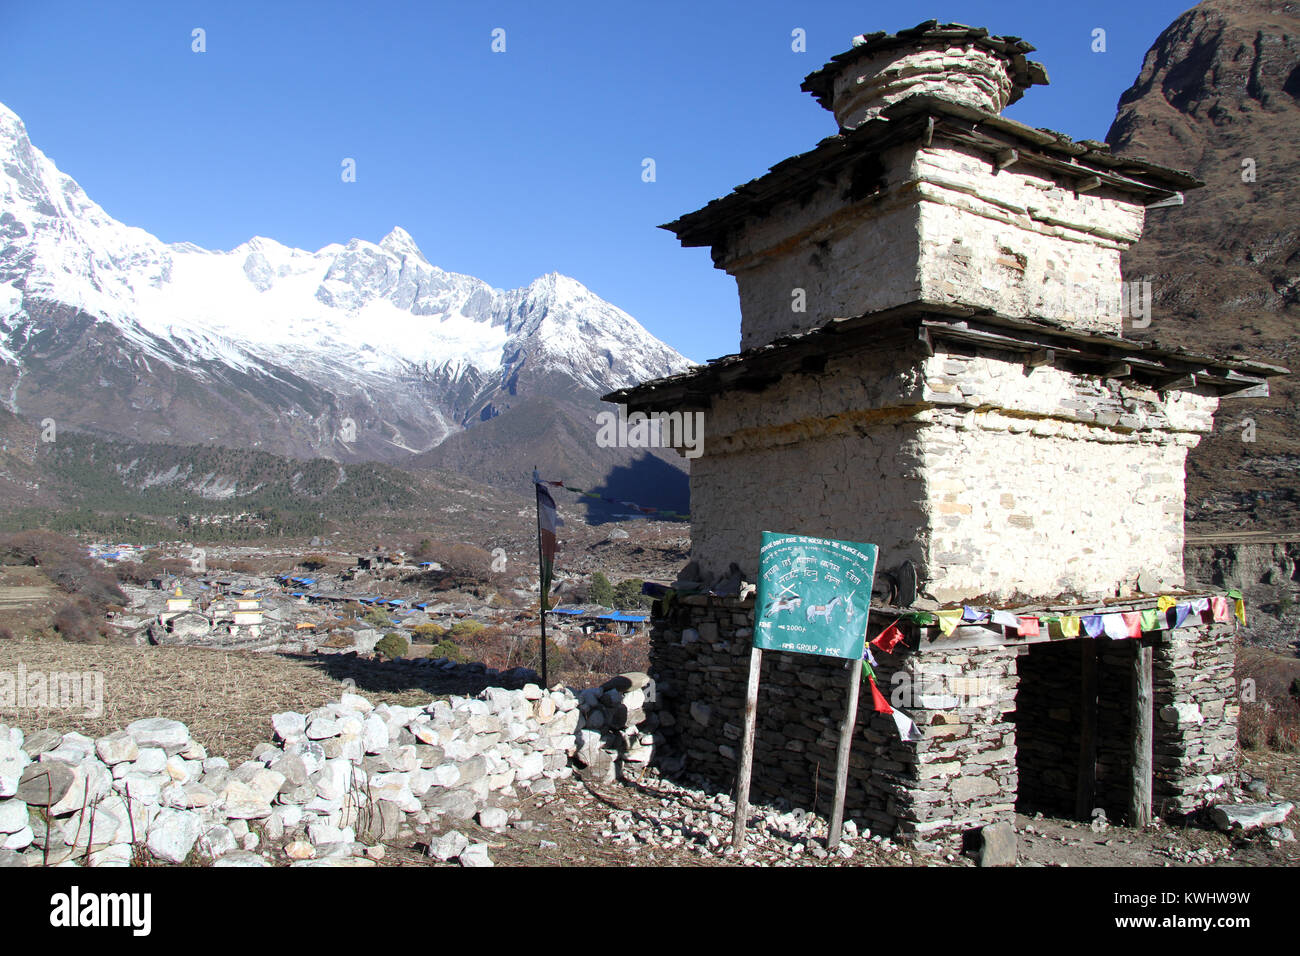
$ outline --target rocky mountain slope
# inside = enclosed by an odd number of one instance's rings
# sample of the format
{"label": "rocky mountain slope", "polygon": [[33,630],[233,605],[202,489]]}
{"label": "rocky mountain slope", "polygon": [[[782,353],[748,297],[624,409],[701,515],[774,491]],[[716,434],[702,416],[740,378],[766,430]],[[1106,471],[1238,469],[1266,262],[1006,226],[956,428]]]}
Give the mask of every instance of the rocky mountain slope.
{"label": "rocky mountain slope", "polygon": [[[1300,74],[1300,3],[1283,0],[1208,0],[1180,16],[1152,45],[1134,85],[1121,97],[1118,114],[1106,139],[1115,151],[1190,170],[1208,185],[1187,194],[1185,206],[1150,211],[1144,239],[1124,258],[1125,277],[1152,279],[1154,302],[1151,327],[1132,334],[1226,353],[1241,353],[1300,370]],[[1191,454],[1188,475],[1188,529],[1213,530],[1253,527],[1300,529],[1300,391],[1293,376],[1273,382],[1271,398],[1224,401],[1212,435]]]}
{"label": "rocky mountain slope", "polygon": [[402,463],[481,423],[509,415],[525,399],[582,399],[687,367],[686,359],[574,279],[552,273],[509,292],[429,264],[407,232],[397,227],[378,244],[358,239],[309,252],[257,237],[227,253],[168,243],[113,219],[32,144],[19,117],[0,105],[0,405],[35,422],[51,417],[60,427],[128,441],[258,448],[293,457]]}

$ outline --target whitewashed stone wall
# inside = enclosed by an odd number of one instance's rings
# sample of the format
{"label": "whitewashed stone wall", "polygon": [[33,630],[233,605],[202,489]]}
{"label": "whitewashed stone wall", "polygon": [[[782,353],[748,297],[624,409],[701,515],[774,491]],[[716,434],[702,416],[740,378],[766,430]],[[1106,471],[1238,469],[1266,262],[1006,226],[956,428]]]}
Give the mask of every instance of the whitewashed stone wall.
{"label": "whitewashed stone wall", "polygon": [[877,543],[885,569],[909,557],[918,564],[925,589],[940,601],[1100,595],[1129,592],[1143,570],[1170,586],[1182,583],[1184,472],[1186,453],[1211,426],[1217,398],[1181,392],[1162,394],[1121,380],[1102,380],[1045,366],[1030,371],[1019,361],[987,355],[943,353],[919,361],[897,352],[837,356],[819,376],[789,375],[764,392],[719,394],[705,418],[705,453],[692,466],[693,552],[706,578],[721,577],[733,561],[754,581],[761,531],[795,532]]}
{"label": "whitewashed stone wall", "polygon": [[1006,316],[1046,318],[1084,330],[1121,333],[1121,253],[1140,238],[1146,209],[1137,202],[1102,190],[1077,195],[1073,183],[1060,184],[1041,171],[1022,164],[997,172],[988,155],[952,145],[919,150],[915,163],[915,183],[920,202],[920,268],[923,301],[988,308]]}
{"label": "whitewashed stone wall", "polygon": [[1070,594],[1088,597],[1130,592],[1143,570],[1168,586],[1182,585],[1184,468],[1187,452],[1211,426],[1217,398],[1175,391],[1164,397],[1147,387],[1086,377],[1045,365],[1029,372],[1022,365],[993,358],[939,353],[926,361],[926,398],[937,405],[922,443],[929,521],[927,569],[931,593],[942,602],[986,595],[996,599]]}
{"label": "whitewashed stone wall", "polygon": [[[763,219],[735,232],[717,253],[719,266],[737,278],[742,314],[741,349],[747,349],[842,318],[916,302],[988,308],[1006,316],[1047,318],[1084,330],[1117,333],[1121,330],[1121,253],[1140,238],[1145,210],[1138,202],[1102,190],[1083,194],[1022,163],[998,172],[989,156],[937,140],[933,147],[901,146],[880,154],[881,194],[846,203],[855,173],[842,170],[835,184],[799,201],[781,204]],[[795,311],[795,290],[803,290],[804,311]]]}

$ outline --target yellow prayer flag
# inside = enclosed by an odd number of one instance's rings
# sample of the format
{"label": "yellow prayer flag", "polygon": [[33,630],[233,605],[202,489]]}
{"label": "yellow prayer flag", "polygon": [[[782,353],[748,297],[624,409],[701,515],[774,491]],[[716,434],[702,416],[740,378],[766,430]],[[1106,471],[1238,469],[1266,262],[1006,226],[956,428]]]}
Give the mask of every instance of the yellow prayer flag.
{"label": "yellow prayer flag", "polygon": [[1237,598],[1234,602],[1234,612],[1237,618],[1243,626],[1246,624],[1245,607],[1245,603],[1243,598]]}
{"label": "yellow prayer flag", "polygon": [[1157,603],[1157,609],[1162,613],[1175,606],[1177,602],[1175,597],[1167,595],[1158,596]]}
{"label": "yellow prayer flag", "polygon": [[941,610],[936,612],[939,622],[940,631],[945,635],[951,635],[962,619],[963,610],[959,609],[953,609],[951,610]]}
{"label": "yellow prayer flag", "polygon": [[1071,638],[1078,637],[1080,631],[1081,621],[1080,617],[1069,615],[1063,615],[1060,619],[1059,624],[1061,632],[1064,637]]}

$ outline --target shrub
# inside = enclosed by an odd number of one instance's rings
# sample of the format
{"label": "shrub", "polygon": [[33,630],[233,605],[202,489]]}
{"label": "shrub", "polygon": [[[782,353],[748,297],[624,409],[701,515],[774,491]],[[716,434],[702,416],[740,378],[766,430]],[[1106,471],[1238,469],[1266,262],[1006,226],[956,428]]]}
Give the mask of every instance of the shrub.
{"label": "shrub", "polygon": [[436,644],[431,648],[429,656],[435,658],[446,658],[461,663],[466,662],[467,658],[461,647],[452,641],[444,639]]}
{"label": "shrub", "polygon": [[588,602],[607,607],[613,605],[615,598],[615,591],[613,586],[606,576],[601,572],[597,571],[592,575],[588,586],[587,595]]}
{"label": "shrub", "polygon": [[99,637],[98,631],[91,622],[85,611],[76,604],[69,604],[58,610],[53,619],[54,627],[65,640],[78,643],[92,643]]}
{"label": "shrub", "polygon": [[0,641],[6,641],[13,640],[14,636],[13,632],[8,628],[0,627]]}
{"label": "shrub", "polygon": [[363,621],[378,627],[387,627],[393,624],[391,617],[381,609],[376,607],[372,607],[366,611],[362,618]]}
{"label": "shrub", "polygon": [[446,633],[446,629],[437,623],[429,622],[412,627],[412,632],[415,637],[422,642],[434,643],[440,640]]}
{"label": "shrub", "polygon": [[455,622],[447,633],[452,639],[462,639],[472,637],[478,632],[484,629],[484,625],[477,621],[467,618]]}
{"label": "shrub", "polygon": [[375,652],[390,660],[405,656],[409,652],[410,646],[405,637],[394,632],[389,632],[375,644]]}

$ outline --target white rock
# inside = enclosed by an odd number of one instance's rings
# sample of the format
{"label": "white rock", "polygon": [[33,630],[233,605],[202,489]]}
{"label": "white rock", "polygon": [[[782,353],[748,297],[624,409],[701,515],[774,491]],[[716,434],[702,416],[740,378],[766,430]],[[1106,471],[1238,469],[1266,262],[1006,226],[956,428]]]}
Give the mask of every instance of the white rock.
{"label": "white rock", "polygon": [[309,739],[320,740],[336,737],[342,733],[342,729],[338,720],[326,717],[319,717],[312,720],[306,727],[306,735]]}
{"label": "white rock", "polygon": [[493,865],[488,853],[489,845],[482,843],[477,843],[468,847],[460,853],[458,858],[461,866],[466,867],[492,867]]}
{"label": "white rock", "polygon": [[390,739],[388,727],[380,717],[371,714],[365,718],[361,731],[362,746],[366,753],[377,754],[389,746]]}
{"label": "white rock", "polygon": [[155,747],[174,752],[184,749],[189,745],[190,739],[189,731],[182,722],[161,717],[154,717],[136,721],[126,726],[126,732],[135,738],[141,748]]}
{"label": "white rock", "polygon": [[203,834],[199,841],[200,850],[208,855],[211,859],[215,860],[232,851],[238,849],[238,841],[232,830],[228,826],[218,825],[210,828]]}
{"label": "white rock", "polygon": [[166,752],[160,748],[148,747],[139,749],[137,757],[131,764],[127,772],[146,773],[150,774],[163,772],[167,765],[168,758]]}
{"label": "white rock", "polygon": [[146,804],[157,804],[160,799],[160,791],[163,786],[172,782],[165,774],[152,774],[129,772],[114,782],[114,789],[125,795],[129,794],[131,800]]}
{"label": "white rock", "polygon": [[88,857],[88,864],[92,867],[127,867],[131,865],[133,853],[133,847],[128,843],[117,843],[91,852]]}
{"label": "white rock", "polygon": [[457,763],[449,762],[440,765],[430,771],[433,784],[440,787],[454,787],[461,780],[461,773]]}
{"label": "white rock", "polygon": [[261,819],[271,815],[272,809],[269,800],[258,790],[240,780],[231,780],[219,795],[215,806],[228,819]]}
{"label": "white rock", "polygon": [[509,821],[509,816],[506,810],[498,807],[488,807],[481,810],[478,815],[480,825],[486,829],[496,830],[505,828]]}
{"label": "white rock", "polygon": [[241,850],[235,850],[227,853],[213,863],[213,867],[270,867],[269,863],[261,857],[251,851]]}
{"label": "white rock", "polygon": [[271,719],[274,732],[277,738],[283,741],[292,741],[305,736],[307,724],[305,716],[295,712],[283,712],[281,713],[273,714]]}
{"label": "white rock", "polygon": [[202,816],[198,812],[166,808],[160,811],[149,828],[147,847],[154,856],[167,862],[180,863],[186,859],[202,832],[204,824]]}
{"label": "white rock", "polygon": [[34,832],[30,826],[26,826],[12,833],[0,834],[0,848],[17,851],[22,850],[31,845],[34,840]]}
{"label": "white rock", "polygon": [[349,693],[344,693],[339,702],[339,706],[346,710],[353,711],[365,714],[369,713],[375,709],[373,704],[365,698],[355,694]]}
{"label": "white rock", "polygon": [[23,770],[31,761],[27,754],[13,740],[11,736],[0,737],[0,798],[13,796],[16,792]]}
{"label": "white rock", "polygon": [[307,827],[308,837],[312,844],[318,847],[325,845],[340,843],[344,841],[344,833],[341,828],[325,824],[313,823]]}
{"label": "white rock", "polygon": [[1204,718],[1197,703],[1178,703],[1161,707],[1160,716],[1162,720],[1176,725],[1203,724]]}
{"label": "white rock", "polygon": [[457,858],[469,845],[469,839],[457,830],[451,830],[444,834],[430,838],[428,855],[438,860],[445,862]]}
{"label": "white rock", "polygon": [[139,752],[139,746],[135,738],[124,731],[119,731],[96,740],[95,747],[96,753],[105,764],[112,766],[120,763],[133,761],[137,759]]}
{"label": "white rock", "polygon": [[28,825],[28,811],[27,804],[23,801],[15,799],[0,800],[0,834],[9,834],[17,832]]}
{"label": "white rock", "polygon": [[329,801],[341,801],[348,790],[352,775],[352,768],[349,762],[340,758],[334,758],[326,761],[324,766],[313,778],[317,793],[320,798]]}

